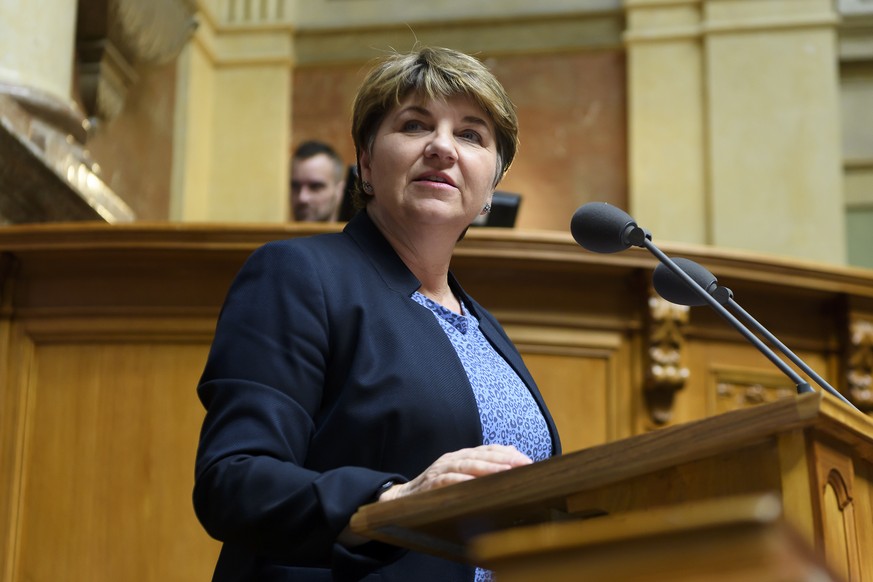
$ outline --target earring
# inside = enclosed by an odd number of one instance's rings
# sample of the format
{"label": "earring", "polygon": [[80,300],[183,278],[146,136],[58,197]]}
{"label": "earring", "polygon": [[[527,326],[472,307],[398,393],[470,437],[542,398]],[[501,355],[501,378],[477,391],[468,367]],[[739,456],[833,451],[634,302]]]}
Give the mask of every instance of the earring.
{"label": "earring", "polygon": [[372,195],[373,191],[373,187],[370,183],[366,181],[362,181],[362,187],[364,192],[369,195]]}
{"label": "earring", "polygon": [[491,210],[491,205],[490,203],[486,203],[483,208],[482,210],[482,214],[485,215],[489,214]]}

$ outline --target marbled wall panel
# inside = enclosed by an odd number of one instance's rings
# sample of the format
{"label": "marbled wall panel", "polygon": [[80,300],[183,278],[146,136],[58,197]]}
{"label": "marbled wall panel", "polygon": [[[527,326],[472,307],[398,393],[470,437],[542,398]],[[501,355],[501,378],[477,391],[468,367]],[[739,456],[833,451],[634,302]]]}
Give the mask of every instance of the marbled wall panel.
{"label": "marbled wall panel", "polygon": [[310,139],[317,139],[332,144],[348,164],[355,163],[355,154],[350,132],[351,128],[351,110],[355,94],[368,68],[365,64],[339,66],[305,67],[295,69],[292,82],[291,133],[290,143],[292,151],[303,141]]}
{"label": "marbled wall panel", "polygon": [[616,51],[591,52],[491,58],[487,61],[505,87],[518,108],[520,121],[520,148],[516,161],[501,186],[505,190],[520,192],[524,195],[518,226],[525,228],[566,230],[573,212],[584,202],[605,201],[623,207],[627,206],[627,141],[624,55]]}
{"label": "marbled wall panel", "polygon": [[174,61],[163,66],[137,66],[138,80],[129,90],[121,113],[114,119],[99,123],[85,146],[100,165],[102,178],[135,212],[137,220],[167,220],[169,216],[175,102],[176,66]]}

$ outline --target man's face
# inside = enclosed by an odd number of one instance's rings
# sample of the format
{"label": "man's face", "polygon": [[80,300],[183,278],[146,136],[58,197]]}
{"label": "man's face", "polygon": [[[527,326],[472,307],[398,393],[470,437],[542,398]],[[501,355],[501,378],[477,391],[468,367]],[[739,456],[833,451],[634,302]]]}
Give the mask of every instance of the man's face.
{"label": "man's face", "polygon": [[340,202],[342,198],[345,184],[344,180],[336,181],[334,162],[325,154],[319,154],[303,160],[298,159],[292,160],[291,171],[291,208],[294,221],[327,221],[336,220]]}

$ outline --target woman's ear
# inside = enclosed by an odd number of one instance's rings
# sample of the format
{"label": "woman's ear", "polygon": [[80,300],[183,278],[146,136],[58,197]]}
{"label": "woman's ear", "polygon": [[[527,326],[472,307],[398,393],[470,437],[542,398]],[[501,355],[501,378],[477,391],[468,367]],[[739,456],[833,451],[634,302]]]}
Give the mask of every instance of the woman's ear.
{"label": "woman's ear", "polygon": [[370,164],[370,155],[368,151],[364,150],[360,154],[358,161],[358,166],[361,180],[366,182],[370,182],[370,175],[371,171]]}

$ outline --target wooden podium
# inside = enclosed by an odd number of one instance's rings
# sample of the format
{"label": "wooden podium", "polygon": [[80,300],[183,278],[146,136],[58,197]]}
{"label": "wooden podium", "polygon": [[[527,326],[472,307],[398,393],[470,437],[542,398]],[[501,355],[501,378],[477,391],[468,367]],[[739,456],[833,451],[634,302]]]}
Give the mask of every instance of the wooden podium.
{"label": "wooden podium", "polygon": [[[510,563],[511,580],[544,579],[541,567],[524,578],[521,563],[557,549],[565,557],[574,553],[566,544],[577,538],[579,553],[593,544],[617,543],[615,519],[624,520],[625,529],[643,528],[645,536],[656,539],[674,535],[675,544],[701,542],[695,527],[727,537],[748,526],[759,533],[738,536],[748,540],[764,531],[791,531],[781,537],[792,548],[810,564],[821,557],[836,579],[873,580],[873,547],[873,420],[820,393],[811,393],[656,431],[585,449],[540,463],[410,497],[363,507],[350,522],[355,533],[409,548],[490,567],[499,572]],[[668,527],[669,519],[642,524],[644,517],[672,512],[688,524],[684,543],[675,528]],[[776,501],[777,512],[760,510],[769,495]],[[628,552],[615,551],[616,565],[628,561]],[[757,579],[808,579],[802,577],[762,577]]]}
{"label": "wooden podium", "polygon": [[476,560],[497,573],[499,582],[525,582],[531,580],[554,582],[601,581],[642,582],[821,582],[839,580],[802,537],[782,519],[779,496],[769,494],[726,498],[626,513],[590,520],[576,520],[510,529],[480,536],[470,544]]}

